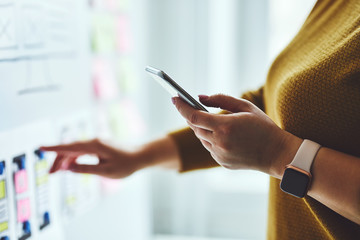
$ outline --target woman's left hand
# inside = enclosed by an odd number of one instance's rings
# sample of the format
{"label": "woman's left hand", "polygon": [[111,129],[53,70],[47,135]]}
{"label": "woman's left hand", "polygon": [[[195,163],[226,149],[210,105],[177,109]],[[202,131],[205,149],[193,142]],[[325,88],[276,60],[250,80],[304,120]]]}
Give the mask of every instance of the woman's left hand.
{"label": "woman's left hand", "polygon": [[255,169],[273,175],[278,175],[279,169],[283,169],[290,158],[289,145],[291,141],[296,141],[297,137],[281,129],[262,111],[249,101],[243,99],[239,99],[224,95],[219,94],[211,96],[199,96],[200,101],[205,105],[211,107],[217,107],[230,112],[229,114],[215,114],[202,111],[196,110],[183,101],[178,97],[172,98],[173,102],[182,116],[186,119],[188,123],[205,148],[209,151],[214,159],[221,165],[226,168],[233,169]]}

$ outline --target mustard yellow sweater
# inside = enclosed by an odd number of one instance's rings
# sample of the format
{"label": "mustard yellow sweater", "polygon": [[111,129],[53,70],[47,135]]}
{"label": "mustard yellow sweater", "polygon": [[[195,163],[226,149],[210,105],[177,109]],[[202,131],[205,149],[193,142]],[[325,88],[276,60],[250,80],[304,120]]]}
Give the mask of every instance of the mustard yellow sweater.
{"label": "mustard yellow sweater", "polygon": [[[264,86],[257,91],[245,93],[242,97],[251,101],[266,112],[281,128],[299,137],[310,139],[324,146],[346,153],[360,157],[360,0],[319,0],[311,12],[298,34],[276,59],[270,68],[267,80]],[[271,177],[270,184],[268,224],[268,239],[297,239],[301,240],[316,239],[360,239],[360,226],[346,219],[312,198],[298,199],[282,192],[279,188],[279,180]],[[187,128],[170,134],[176,142],[182,159],[182,171],[186,171],[217,166],[215,162],[193,134],[191,130]]]}

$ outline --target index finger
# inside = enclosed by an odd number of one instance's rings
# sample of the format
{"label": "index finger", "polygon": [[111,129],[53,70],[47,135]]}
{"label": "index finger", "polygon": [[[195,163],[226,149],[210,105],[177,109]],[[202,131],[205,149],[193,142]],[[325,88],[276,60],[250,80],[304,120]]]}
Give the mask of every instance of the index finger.
{"label": "index finger", "polygon": [[47,151],[52,151],[60,153],[69,153],[71,152],[78,153],[98,154],[99,150],[100,145],[97,140],[88,140],[90,141],[73,142],[75,143],[57,145],[53,146],[44,146],[40,147],[40,150]]}
{"label": "index finger", "polygon": [[178,97],[173,97],[172,100],[177,109],[182,116],[193,125],[197,127],[209,130],[214,130],[216,126],[216,122],[213,114],[202,111],[195,109]]}
{"label": "index finger", "polygon": [[69,166],[69,170],[73,172],[80,173],[90,174],[94,174],[102,176],[105,176],[106,172],[104,166],[100,166],[99,164],[92,165],[88,164],[79,164],[75,162],[72,162]]}

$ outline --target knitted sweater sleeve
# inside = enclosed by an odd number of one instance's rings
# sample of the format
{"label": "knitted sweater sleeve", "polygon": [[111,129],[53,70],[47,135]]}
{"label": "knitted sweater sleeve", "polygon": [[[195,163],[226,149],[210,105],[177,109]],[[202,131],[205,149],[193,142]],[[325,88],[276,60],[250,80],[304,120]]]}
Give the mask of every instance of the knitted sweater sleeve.
{"label": "knitted sweater sleeve", "polygon": [[[209,152],[204,148],[199,140],[195,135],[191,129],[189,127],[178,130],[169,133],[169,135],[175,142],[177,146],[180,155],[181,163],[180,172],[185,172],[193,170],[204,169],[219,166],[217,162],[213,159]],[[250,91],[243,94],[241,97],[250,101],[262,109],[264,108],[263,99],[263,86],[261,88],[255,91]]]}

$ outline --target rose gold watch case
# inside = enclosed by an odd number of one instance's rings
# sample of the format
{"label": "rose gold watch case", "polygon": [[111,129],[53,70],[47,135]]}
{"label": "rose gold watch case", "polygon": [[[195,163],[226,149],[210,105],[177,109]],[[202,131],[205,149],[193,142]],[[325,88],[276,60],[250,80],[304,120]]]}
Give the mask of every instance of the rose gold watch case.
{"label": "rose gold watch case", "polygon": [[306,188],[303,195],[297,195],[288,191],[286,191],[283,187],[283,180],[281,181],[280,186],[281,190],[287,193],[299,198],[303,198],[307,193],[310,187],[311,183],[312,177],[311,173],[308,172],[295,166],[291,165],[287,165],[285,168],[285,170],[283,176],[285,175],[285,171],[288,169],[291,169],[296,171],[307,176],[309,180],[308,181]]}

